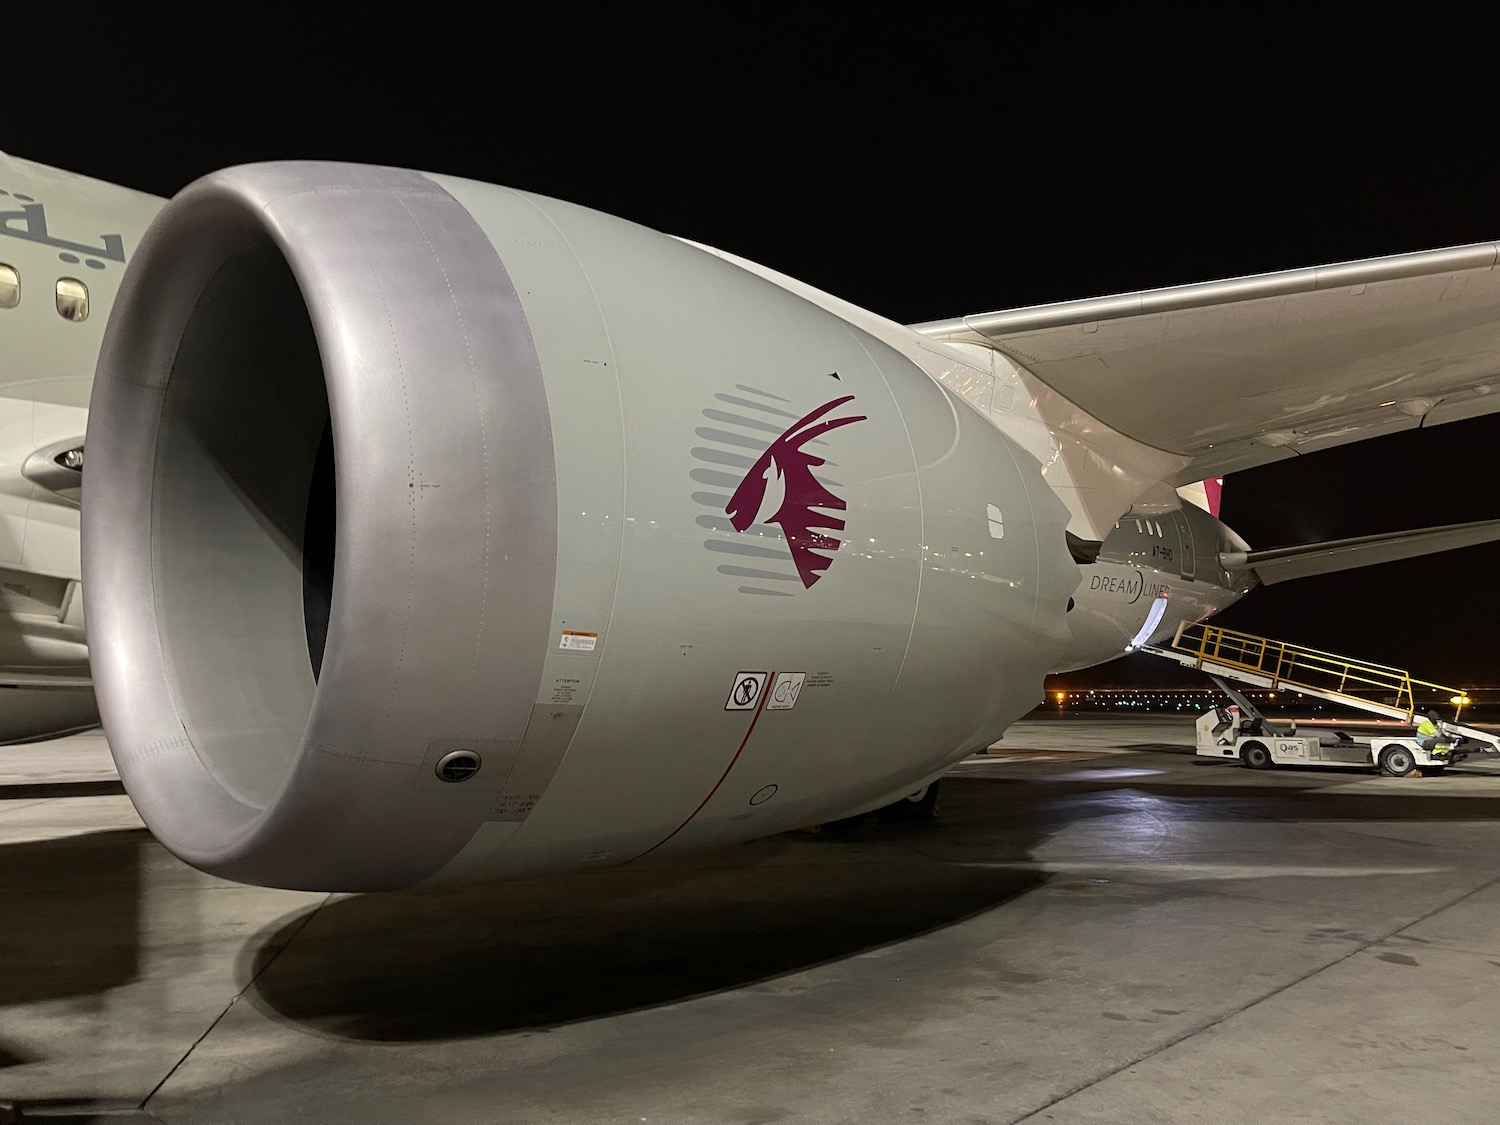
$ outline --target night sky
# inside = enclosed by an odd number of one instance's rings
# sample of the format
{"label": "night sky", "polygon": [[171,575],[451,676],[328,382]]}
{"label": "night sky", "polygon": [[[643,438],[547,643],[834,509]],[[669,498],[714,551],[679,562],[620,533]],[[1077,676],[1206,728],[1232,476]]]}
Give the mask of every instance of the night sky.
{"label": "night sky", "polygon": [[[1391,88],[1330,72],[1321,46],[1268,48],[1253,64],[1208,50],[1173,56],[1116,42],[1109,32],[1008,28],[1001,37],[927,36],[918,21],[829,38],[769,23],[694,43],[666,36],[645,8],[610,26],[558,5],[523,27],[497,6],[492,26],[464,22],[464,7],[408,6],[397,24],[350,14],[350,27],[312,28],[298,9],[72,5],[70,40],[89,44],[87,68],[58,67],[59,30],[42,5],[5,7],[7,90],[0,149],[165,196],[222,165],[285,157],[352,160],[442,171],[557,196],[741,254],[904,322],[1500,238],[1500,159],[1482,142],[1491,127],[1463,117],[1463,100],[1411,73]],[[1495,459],[1500,421],[1491,417],[1308,456],[1228,478],[1222,515],[1256,547],[1500,516]],[[1493,640],[1500,622],[1500,547],[1481,548],[1257,591],[1221,618],[1224,623],[1412,668],[1417,676],[1470,685],[1500,682]],[[1152,677],[1138,657],[1076,683]],[[1361,75],[1362,59],[1338,56],[1350,75]]]}

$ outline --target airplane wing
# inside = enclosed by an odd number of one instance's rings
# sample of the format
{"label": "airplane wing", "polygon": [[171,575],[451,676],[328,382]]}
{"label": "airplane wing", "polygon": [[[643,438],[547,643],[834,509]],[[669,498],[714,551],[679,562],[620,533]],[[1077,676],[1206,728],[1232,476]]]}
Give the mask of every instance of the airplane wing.
{"label": "airplane wing", "polygon": [[1487,520],[1255,551],[1226,551],[1219,554],[1220,565],[1230,572],[1253,571],[1262,584],[1269,585],[1293,579],[1362,567],[1500,540],[1500,520]]}
{"label": "airplane wing", "polygon": [[1194,458],[1170,483],[1182,485],[1306,452],[1415,427],[1469,418],[1500,409],[1500,243],[1480,244],[972,316],[913,327],[938,341],[992,346],[1103,423],[1149,446]]}

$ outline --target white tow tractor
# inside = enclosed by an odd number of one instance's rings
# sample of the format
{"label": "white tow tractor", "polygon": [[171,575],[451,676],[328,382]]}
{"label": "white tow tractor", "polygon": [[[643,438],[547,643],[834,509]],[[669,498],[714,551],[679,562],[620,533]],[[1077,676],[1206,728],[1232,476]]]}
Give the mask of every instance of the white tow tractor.
{"label": "white tow tractor", "polygon": [[[1461,690],[1414,678],[1405,670],[1200,622],[1183,622],[1168,645],[1142,645],[1139,651],[1205,672],[1235,705],[1206,713],[1197,722],[1196,750],[1199,758],[1238,759],[1250,768],[1265,769],[1278,765],[1313,765],[1349,768],[1378,768],[1397,777],[1418,771],[1437,772],[1474,754],[1500,755],[1500,741],[1494,733],[1451,722],[1438,722],[1438,754],[1423,748],[1409,725],[1426,706],[1418,697],[1450,701],[1461,708],[1469,700]],[[1229,680],[1274,692],[1285,688],[1303,696],[1326,700],[1403,724],[1401,732],[1358,739],[1339,731],[1299,736],[1294,722],[1284,729],[1270,722],[1245,697],[1225,682]]]}
{"label": "white tow tractor", "polygon": [[1286,728],[1270,722],[1247,698],[1214,675],[1212,680],[1235,703],[1205,712],[1196,722],[1196,753],[1199,758],[1236,759],[1251,769],[1268,769],[1281,764],[1370,769],[1378,766],[1386,774],[1402,778],[1420,770],[1422,775],[1438,774],[1449,765],[1478,753],[1496,754],[1496,745],[1473,737],[1472,732],[1445,722],[1438,723],[1441,754],[1425,749],[1414,734],[1389,734],[1357,739],[1339,730],[1298,735],[1294,723]]}

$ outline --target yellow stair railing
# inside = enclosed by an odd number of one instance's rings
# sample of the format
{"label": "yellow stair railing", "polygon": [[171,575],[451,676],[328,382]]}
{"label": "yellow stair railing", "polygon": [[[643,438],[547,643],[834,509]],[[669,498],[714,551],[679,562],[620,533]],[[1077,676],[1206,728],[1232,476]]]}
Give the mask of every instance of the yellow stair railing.
{"label": "yellow stair railing", "polygon": [[1196,658],[1200,669],[1205,662],[1265,677],[1273,690],[1282,687],[1346,699],[1359,706],[1375,705],[1389,712],[1403,712],[1409,721],[1418,707],[1417,695],[1436,695],[1443,703],[1461,692],[1456,689],[1411,677],[1407,671],[1203,623],[1185,622],[1177,629],[1172,648]]}

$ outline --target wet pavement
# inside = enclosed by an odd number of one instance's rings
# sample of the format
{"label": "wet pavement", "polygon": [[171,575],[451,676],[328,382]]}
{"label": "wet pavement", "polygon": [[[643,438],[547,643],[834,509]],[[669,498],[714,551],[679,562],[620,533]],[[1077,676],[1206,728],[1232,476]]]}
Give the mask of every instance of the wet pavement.
{"label": "wet pavement", "polygon": [[938,819],[907,825],[869,823],[849,835],[789,834],[717,852],[561,877],[444,891],[337,897],[239,887],[185,868],[140,829],[97,734],[0,750],[0,1095],[35,1115],[190,1123],[287,1122],[1032,1122],[1036,1123],[1493,1122],[1500,1065],[1500,771],[1486,764],[1408,780],[1312,769],[1258,773],[1189,756],[1190,718],[1023,721],[989,756],[967,760],[944,782]]}

